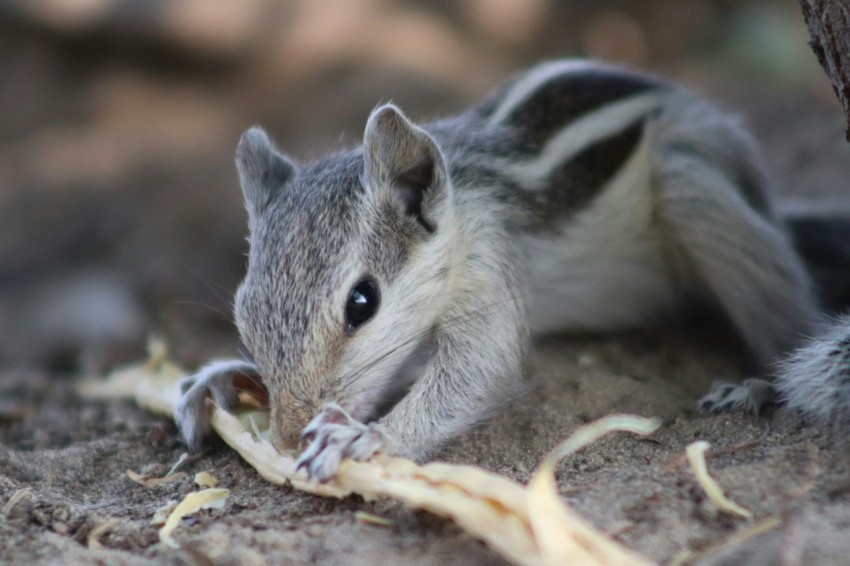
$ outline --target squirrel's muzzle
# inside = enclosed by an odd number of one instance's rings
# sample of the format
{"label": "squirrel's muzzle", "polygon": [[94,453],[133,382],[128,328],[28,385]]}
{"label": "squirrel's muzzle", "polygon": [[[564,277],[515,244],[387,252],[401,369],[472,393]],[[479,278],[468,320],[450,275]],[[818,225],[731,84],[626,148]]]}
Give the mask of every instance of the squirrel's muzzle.
{"label": "squirrel's muzzle", "polygon": [[310,403],[288,397],[286,399],[280,398],[276,399],[271,408],[272,436],[272,443],[281,451],[298,449],[301,432],[317,413],[320,407],[317,403]]}

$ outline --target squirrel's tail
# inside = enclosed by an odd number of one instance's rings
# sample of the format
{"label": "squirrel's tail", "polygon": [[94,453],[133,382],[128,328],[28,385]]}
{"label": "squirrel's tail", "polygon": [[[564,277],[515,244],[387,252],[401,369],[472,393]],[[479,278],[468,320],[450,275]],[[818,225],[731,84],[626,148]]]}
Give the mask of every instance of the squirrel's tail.
{"label": "squirrel's tail", "polygon": [[779,364],[775,386],[781,398],[788,406],[824,423],[831,421],[850,422],[850,314],[838,318],[822,333],[794,352]]}
{"label": "squirrel's tail", "polygon": [[[818,334],[778,364],[775,385],[781,399],[789,406],[821,422],[834,421],[850,422],[850,315],[846,314],[836,318],[820,330]],[[810,206],[787,203],[782,215],[788,226],[796,248],[813,277],[820,302],[828,313],[846,312],[850,304],[850,210],[845,206]]]}

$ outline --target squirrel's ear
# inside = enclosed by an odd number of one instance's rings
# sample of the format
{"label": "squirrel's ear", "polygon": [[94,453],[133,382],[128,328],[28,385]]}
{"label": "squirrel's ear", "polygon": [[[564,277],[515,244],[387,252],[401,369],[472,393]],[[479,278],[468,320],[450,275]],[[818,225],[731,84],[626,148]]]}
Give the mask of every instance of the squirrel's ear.
{"label": "squirrel's ear", "polygon": [[260,215],[271,200],[272,196],[289,182],[294,176],[296,172],[296,167],[288,158],[278,152],[264,130],[259,127],[251,127],[242,136],[236,149],[236,163],[246,207],[251,221]]}
{"label": "squirrel's ear", "polygon": [[365,178],[370,190],[379,197],[387,196],[397,203],[402,213],[411,216],[429,233],[433,233],[450,206],[450,189],[445,161],[439,147],[429,134],[409,121],[396,106],[388,104],[375,109],[369,117],[364,136]]}

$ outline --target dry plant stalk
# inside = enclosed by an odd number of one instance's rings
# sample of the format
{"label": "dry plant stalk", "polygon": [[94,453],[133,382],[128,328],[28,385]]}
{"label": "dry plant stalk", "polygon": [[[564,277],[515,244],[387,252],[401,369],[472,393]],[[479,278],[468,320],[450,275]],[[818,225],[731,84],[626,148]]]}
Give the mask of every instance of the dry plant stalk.
{"label": "dry plant stalk", "polygon": [[178,472],[173,474],[169,474],[163,477],[155,478],[145,476],[128,469],[126,473],[129,478],[136,483],[150,489],[162,485],[181,480],[188,475],[184,472]]}
{"label": "dry plant stalk", "polygon": [[[658,420],[622,415],[607,417],[580,428],[547,457],[526,487],[512,480],[472,466],[433,463],[419,465],[409,460],[379,454],[366,462],[344,461],[335,477],[325,485],[309,480],[304,471],[295,471],[295,453],[281,453],[269,442],[269,413],[258,410],[246,410],[233,415],[216,407],[211,421],[216,432],[269,482],[290,485],[300,490],[324,496],[341,497],[356,493],[367,499],[390,496],[412,507],[450,518],[469,533],[485,542],[508,559],[520,565],[541,566],[568,564],[625,566],[653,564],[649,560],[621,545],[585,521],[563,502],[558,494],[554,476],[555,467],[560,460],[610,432],[627,431],[638,434],[650,434],[659,427]],[[144,408],[170,416],[179,396],[177,382],[184,373],[166,359],[164,348],[155,346],[150,360],[145,364],[115,372],[122,385],[108,384],[109,395],[132,396]],[[81,390],[92,391],[93,383],[81,384]],[[180,520],[169,518],[168,527]]]}
{"label": "dry plant stalk", "polygon": [[33,492],[30,486],[22,489],[17,490],[13,494],[0,510],[0,517],[4,517],[8,515],[16,505],[25,500],[33,498]]}
{"label": "dry plant stalk", "polygon": [[200,487],[209,488],[213,488],[218,487],[218,480],[208,472],[202,471],[195,474],[194,479],[194,483]]}
{"label": "dry plant stalk", "polygon": [[229,494],[229,490],[218,488],[208,488],[200,491],[189,493],[173,510],[168,516],[159,532],[159,538],[161,542],[173,548],[179,548],[180,544],[172,537],[172,533],[182,519],[186,516],[203,509],[220,509],[224,504],[225,500]]}
{"label": "dry plant stalk", "polygon": [[745,519],[750,519],[753,517],[752,512],[727,498],[718,484],[709,474],[705,458],[705,452],[709,449],[709,444],[705,441],[695,441],[687,446],[686,454],[692,470],[698,482],[706,493],[712,503],[722,511],[739,517]]}

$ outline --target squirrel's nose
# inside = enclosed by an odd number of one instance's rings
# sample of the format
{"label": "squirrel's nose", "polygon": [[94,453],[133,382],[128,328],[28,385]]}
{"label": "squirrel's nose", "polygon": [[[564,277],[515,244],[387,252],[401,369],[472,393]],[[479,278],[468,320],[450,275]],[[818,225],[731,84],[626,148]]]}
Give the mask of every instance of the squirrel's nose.
{"label": "squirrel's nose", "polygon": [[271,415],[272,425],[272,442],[278,450],[285,451],[296,450],[299,446],[301,432],[313,417],[316,410],[312,410],[300,403],[281,403],[279,399],[277,404],[272,407]]}
{"label": "squirrel's nose", "polygon": [[288,452],[299,449],[299,434],[297,433],[293,434],[289,432],[282,432],[277,428],[275,428],[272,437],[272,443],[280,452]]}

